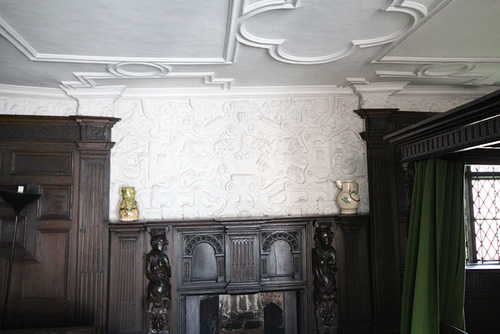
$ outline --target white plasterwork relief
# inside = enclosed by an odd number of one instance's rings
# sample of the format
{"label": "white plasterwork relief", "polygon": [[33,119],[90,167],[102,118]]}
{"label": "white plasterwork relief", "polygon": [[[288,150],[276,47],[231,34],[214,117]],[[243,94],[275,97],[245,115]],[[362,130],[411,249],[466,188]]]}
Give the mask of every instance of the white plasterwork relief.
{"label": "white plasterwork relief", "polygon": [[31,99],[7,97],[0,97],[0,114],[23,115],[48,116],[67,116],[76,114],[76,102],[62,99],[52,99],[48,100],[42,99]]}
{"label": "white plasterwork relief", "polygon": [[287,96],[258,98],[184,98],[163,100],[151,99],[117,102],[114,115],[122,119],[113,128],[113,140],[116,144],[112,151],[111,178],[111,219],[116,219],[120,200],[120,187],[134,185],[141,218],[150,219],[306,215],[337,213],[338,209],[335,199],[339,191],[334,184],[337,179],[356,179],[361,185],[361,211],[368,211],[365,144],[358,134],[363,130],[362,120],[351,110],[356,109],[357,98],[346,99],[326,96]]}
{"label": "white plasterwork relief", "polygon": [[404,95],[399,95],[397,94],[392,96],[388,94],[364,94],[362,100],[362,108],[396,108],[402,110],[411,111],[434,112],[444,112],[468,102],[480,96],[467,96],[463,97],[439,95],[427,95],[421,94],[420,96]]}

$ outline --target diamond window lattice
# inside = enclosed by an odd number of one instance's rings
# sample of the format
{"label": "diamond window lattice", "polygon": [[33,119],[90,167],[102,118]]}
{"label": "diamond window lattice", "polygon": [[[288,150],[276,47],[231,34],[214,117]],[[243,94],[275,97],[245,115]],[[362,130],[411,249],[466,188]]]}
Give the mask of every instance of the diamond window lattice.
{"label": "diamond window lattice", "polygon": [[471,177],[473,208],[474,218],[473,216],[477,262],[499,262],[500,258],[500,184],[500,166],[471,166]]}

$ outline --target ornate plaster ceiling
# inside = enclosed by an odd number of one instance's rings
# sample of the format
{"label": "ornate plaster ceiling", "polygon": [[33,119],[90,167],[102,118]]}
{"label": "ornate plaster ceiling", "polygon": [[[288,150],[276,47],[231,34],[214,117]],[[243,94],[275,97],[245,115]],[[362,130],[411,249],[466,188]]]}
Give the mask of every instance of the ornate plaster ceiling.
{"label": "ornate plaster ceiling", "polygon": [[339,86],[396,83],[409,86],[500,86],[500,3],[496,0],[367,0],[363,1],[307,0],[160,0],[147,1],[95,0],[90,1],[62,0],[31,1],[23,0],[0,0],[0,85],[57,88],[67,91],[115,86],[123,89],[204,88],[227,90],[238,87],[287,86],[313,86],[320,85]]}

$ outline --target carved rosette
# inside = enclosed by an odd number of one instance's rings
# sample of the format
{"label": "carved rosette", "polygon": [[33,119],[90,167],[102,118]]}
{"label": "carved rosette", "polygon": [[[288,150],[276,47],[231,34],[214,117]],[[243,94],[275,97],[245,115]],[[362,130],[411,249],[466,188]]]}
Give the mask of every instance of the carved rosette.
{"label": "carved rosette", "polygon": [[170,334],[170,311],[172,303],[171,292],[171,268],[169,259],[166,253],[166,249],[168,242],[166,235],[168,227],[163,229],[147,229],[151,237],[150,243],[152,248],[150,252],[146,255],[146,274],[149,281],[146,302],[147,328],[147,332],[151,334]]}
{"label": "carved rosette", "polygon": [[312,256],[313,273],[314,277],[313,282],[313,298],[315,307],[316,325],[317,334],[335,334],[337,326],[338,316],[337,268],[336,265],[336,251],[332,244],[334,235],[329,224],[320,224],[315,221],[315,232],[314,237],[315,245]]}

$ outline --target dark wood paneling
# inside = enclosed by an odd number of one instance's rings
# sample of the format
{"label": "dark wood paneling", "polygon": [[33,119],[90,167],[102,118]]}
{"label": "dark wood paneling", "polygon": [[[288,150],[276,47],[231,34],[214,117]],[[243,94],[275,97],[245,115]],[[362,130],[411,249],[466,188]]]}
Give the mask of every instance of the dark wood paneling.
{"label": "dark wood paneling", "polygon": [[63,152],[59,153],[45,152],[24,152],[12,151],[11,168],[11,175],[71,175],[73,168],[73,156],[72,152]]}
{"label": "dark wood paneling", "polygon": [[[191,296],[196,294],[249,293],[263,290],[268,291],[280,290],[298,291],[294,300],[299,305],[307,305],[299,316],[298,328],[302,328],[302,333],[314,333],[315,321],[312,287],[312,256],[314,221],[334,229],[333,245],[337,250],[339,305],[338,323],[339,333],[369,333],[371,329],[371,312],[370,259],[368,255],[370,245],[369,234],[369,216],[361,214],[336,216],[242,219],[179,221],[121,222],[109,223],[111,244],[110,267],[109,333],[142,333],[146,330],[144,301],[146,297],[147,283],[145,272],[145,256],[150,252],[148,229],[160,229],[168,227],[167,238],[169,242],[166,253],[172,266],[171,291],[173,303],[170,313],[170,328],[183,332],[186,314],[196,301]],[[199,261],[214,268],[203,270],[193,277],[193,257],[197,251],[208,253],[200,257],[209,261]],[[270,253],[275,251],[284,252],[275,258]],[[246,270],[240,270],[242,262]],[[230,247],[236,243],[239,247]]]}
{"label": "dark wood paneling", "polygon": [[[17,191],[17,185],[23,185],[26,192],[42,194],[40,199],[22,210],[20,227],[18,231],[11,289],[7,313],[7,329],[43,328],[47,327],[89,325],[105,328],[107,324],[107,265],[108,245],[106,221],[109,208],[109,153],[113,144],[110,142],[111,128],[117,119],[93,117],[48,117],[0,115],[0,188],[4,190]],[[0,253],[2,257],[0,270],[1,288],[6,289],[6,269],[14,217],[13,211],[7,204],[0,201],[0,218],[1,222]]]}
{"label": "dark wood paneling", "polygon": [[369,238],[370,228],[369,221],[371,216],[364,214],[356,215],[341,215],[335,217],[336,235],[336,245],[338,262],[339,266],[338,271],[344,275],[339,275],[339,329],[341,333],[372,333],[371,291],[370,280],[371,276],[370,265],[371,261],[369,257],[370,240]]}
{"label": "dark wood paneling", "polygon": [[486,268],[480,269],[468,269],[466,279],[466,296],[465,305],[466,329],[469,334],[481,334],[500,333],[500,324],[497,320],[500,313],[500,269]]}
{"label": "dark wood paneling", "polygon": [[405,172],[400,162],[400,150],[382,138],[388,134],[434,115],[433,113],[411,112],[400,111],[396,109],[363,109],[354,111],[363,118],[365,123],[365,131],[360,134],[366,142],[369,192],[371,221],[370,226],[372,283],[373,295],[373,333],[399,333],[402,281],[406,247],[407,216],[405,199],[404,176]]}
{"label": "dark wood paneling", "polygon": [[51,185],[53,184],[40,184],[38,192],[42,195],[39,201],[37,216],[37,220],[72,220],[73,198],[73,185],[69,184]]}

